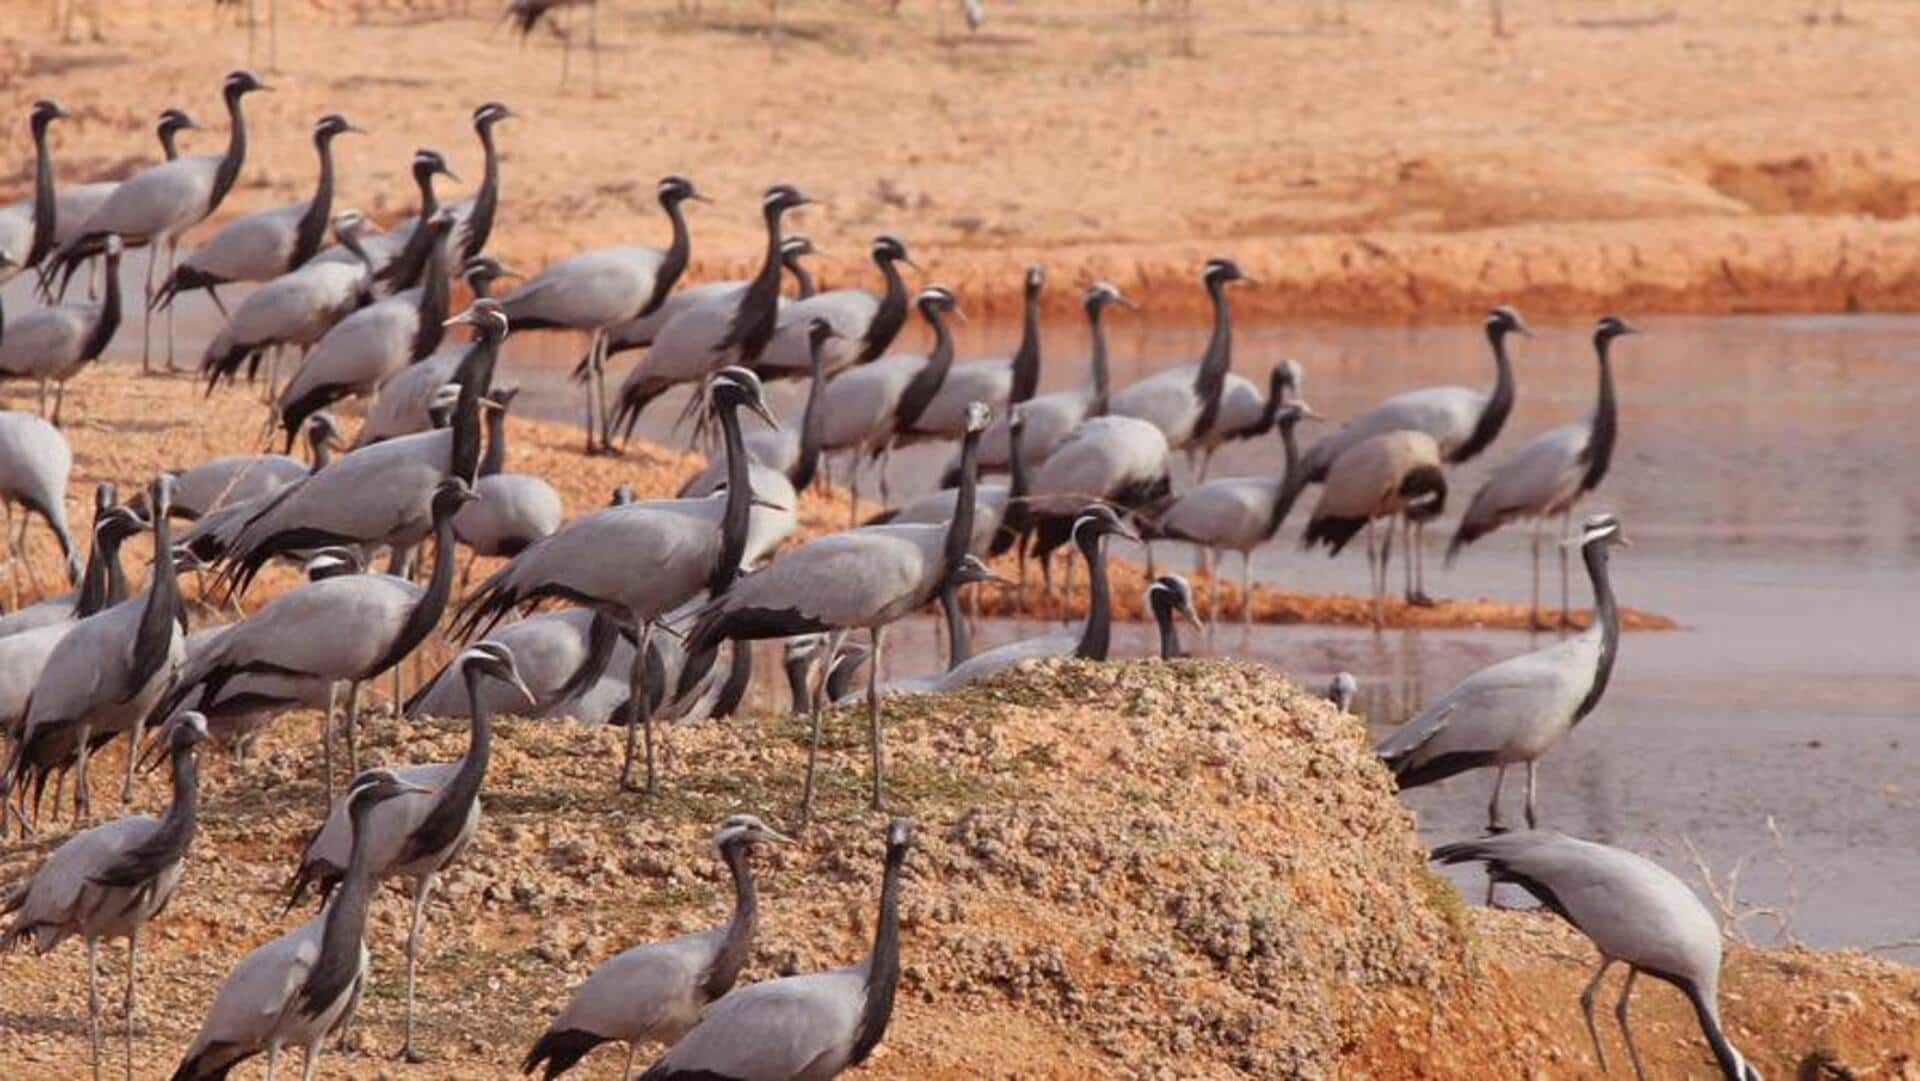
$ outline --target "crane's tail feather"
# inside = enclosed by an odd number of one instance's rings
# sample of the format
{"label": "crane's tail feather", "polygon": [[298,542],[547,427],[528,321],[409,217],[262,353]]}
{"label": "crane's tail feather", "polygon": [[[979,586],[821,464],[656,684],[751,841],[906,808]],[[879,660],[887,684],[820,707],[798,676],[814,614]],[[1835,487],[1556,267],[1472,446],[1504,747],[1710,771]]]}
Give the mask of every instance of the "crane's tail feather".
{"label": "crane's tail feather", "polygon": [[535,1043],[523,1061],[521,1066],[523,1074],[530,1074],[544,1063],[543,1081],[550,1081],[571,1069],[588,1053],[600,1044],[608,1042],[607,1038],[579,1029],[554,1030],[549,1028]]}

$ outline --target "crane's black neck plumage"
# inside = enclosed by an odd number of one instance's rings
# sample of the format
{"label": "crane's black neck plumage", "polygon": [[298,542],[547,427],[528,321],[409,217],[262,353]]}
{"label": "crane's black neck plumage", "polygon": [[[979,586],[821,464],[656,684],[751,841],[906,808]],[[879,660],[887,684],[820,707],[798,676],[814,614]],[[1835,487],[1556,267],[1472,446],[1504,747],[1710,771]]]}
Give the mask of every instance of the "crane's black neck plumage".
{"label": "crane's black neck plumage", "polygon": [[751,684],[753,668],[752,664],[753,648],[749,642],[735,642],[732,648],[728,671],[715,698],[709,719],[719,720],[733,716],[739,709]]}
{"label": "crane's black neck plumage", "polygon": [[1618,614],[1609,571],[1608,540],[1596,539],[1584,544],[1582,555],[1588,570],[1594,597],[1594,619],[1600,633],[1600,652],[1592,686],[1575,711],[1574,719],[1576,723],[1596,707],[1607,686],[1616,659],[1619,633]]}
{"label": "crane's black neck plumage", "polygon": [[493,132],[496,114],[488,113],[474,125],[483,150],[483,175],[466,222],[466,230],[460,256],[463,262],[481,253],[489,239],[497,211],[499,195],[499,158]]}
{"label": "crane's black neck plumage", "polygon": [[791,712],[795,715],[805,715],[811,707],[810,680],[813,657],[802,654],[788,653],[783,660],[783,668],[789,687],[791,702]]}
{"label": "crane's black neck plumage", "polygon": [[1495,440],[1512,411],[1516,397],[1516,387],[1506,343],[1509,325],[1500,321],[1491,321],[1487,328],[1487,335],[1495,361],[1495,382],[1473,430],[1465,441],[1448,456],[1447,461],[1455,464],[1467,461],[1479,454]]}
{"label": "crane's black neck plumage", "polygon": [[362,976],[361,954],[373,881],[369,858],[369,831],[366,827],[372,805],[357,802],[348,808],[352,834],[348,868],[326,908],[319,951],[300,994],[301,1012],[308,1017],[320,1015],[349,995]]}
{"label": "crane's black neck plumage", "polygon": [[[181,741],[171,748],[172,800],[155,831],[104,871],[92,877],[92,882],[112,888],[138,889],[152,886],[161,874],[184,859],[197,830],[197,762],[193,745]],[[141,892],[134,899],[144,900]]]}
{"label": "crane's black neck plumage", "polygon": [[157,126],[157,137],[162,149],[164,159],[168,161],[176,160],[179,156],[177,144],[178,133],[182,128],[169,120],[164,120]]}
{"label": "crane's black neck plumage", "polygon": [[690,236],[685,217],[684,194],[670,193],[662,196],[661,203],[671,223],[671,240],[656,271],[652,293],[635,317],[650,315],[663,303],[687,267],[690,256]]}
{"label": "crane's black neck plumage", "polygon": [[331,143],[337,132],[333,127],[324,127],[315,132],[315,142],[319,173],[314,193],[296,226],[295,244],[284,269],[291,270],[300,267],[317,253],[323,241],[330,221],[335,184],[335,170]]}
{"label": "crane's black neck plumage", "polygon": [[1745,1062],[1726,1037],[1720,1022],[1717,1007],[1705,994],[1696,982],[1690,979],[1677,978],[1647,970],[1651,974],[1661,976],[1677,986],[1686,996],[1693,1007],[1716,1062],[1727,1081],[1745,1081]]}
{"label": "crane's black neck plumage", "polygon": [[725,591],[737,576],[748,538],[752,499],[749,458],[745,449],[737,403],[729,399],[721,402],[718,410],[726,456],[727,488],[722,515],[719,553],[707,583],[709,592],[715,596]]}
{"label": "crane's black neck plumage", "polygon": [[912,429],[926,408],[938,393],[951,367],[954,356],[954,344],[938,303],[922,303],[919,309],[934,334],[934,342],[925,362],[915,373],[901,393],[895,412],[895,430],[903,432]]}
{"label": "crane's black neck plumage", "polygon": [[1269,539],[1276,534],[1290,512],[1291,508],[1309,481],[1301,464],[1295,429],[1299,417],[1294,416],[1279,421],[1280,435],[1283,443],[1284,473],[1280,480],[1280,487],[1265,529],[1264,537]]}
{"label": "crane's black neck plumage", "polygon": [[211,215],[221,204],[236,182],[247,153],[248,141],[242,102],[246,89],[234,85],[225,91],[226,107],[231,121],[228,147],[217,167],[208,200],[207,214]]}
{"label": "crane's black neck plumage", "polygon": [[433,510],[434,562],[426,588],[415,602],[388,648],[361,678],[372,678],[398,664],[437,627],[452,594],[456,546],[453,519],[459,505],[436,494]]}
{"label": "crane's black neck plumage", "polygon": [[763,214],[767,236],[766,252],[761,268],[748,286],[733,316],[726,334],[715,350],[721,353],[737,348],[740,364],[750,367],[756,363],[772,337],[777,323],[782,257],[781,219],[785,208],[780,201],[772,201],[764,206]]}
{"label": "crane's black neck plumage", "polygon": [[970,635],[960,603],[957,589],[950,584],[941,589],[939,601],[947,633],[948,651],[946,668],[949,672],[969,659],[971,655]]}
{"label": "crane's black neck plumage", "polygon": [[1268,392],[1257,421],[1248,429],[1233,434],[1251,437],[1264,433],[1273,427],[1278,413],[1286,398],[1286,388],[1290,379],[1283,366],[1277,366],[1270,371]]}
{"label": "crane's black neck plumage", "polygon": [[155,499],[153,512],[154,552],[152,580],[148,588],[147,599],[136,629],[129,682],[125,688],[127,701],[135,698],[160,671],[170,656],[174,635],[183,632],[185,612],[178,588],[171,543],[171,524],[166,506]]}
{"label": "crane's black neck plumage", "polygon": [[878,924],[873,947],[869,956],[866,993],[848,1062],[848,1066],[857,1066],[865,1061],[882,1040],[890,1020],[900,972],[899,903],[902,870],[908,845],[890,843],[887,848]]}
{"label": "crane's black neck plumage", "polygon": [[1090,343],[1089,365],[1092,395],[1086,411],[1088,417],[1103,416],[1107,414],[1110,396],[1109,351],[1103,319],[1104,302],[1094,301],[1086,304],[1086,313],[1089,325]]}
{"label": "crane's black neck plumage", "polygon": [[816,285],[813,277],[802,261],[801,252],[783,252],[781,257],[785,271],[793,277],[795,285],[795,299],[806,299],[816,294]]}
{"label": "crane's black neck plumage", "polygon": [[410,362],[419,361],[437,350],[445,337],[450,300],[451,281],[446,271],[446,250],[443,242],[451,223],[442,219],[424,226],[428,245],[418,310],[418,321],[409,356]]}
{"label": "crane's black neck plumage", "polygon": [[1170,590],[1159,588],[1151,591],[1151,603],[1158,630],[1160,655],[1163,660],[1173,660],[1184,656],[1175,621],[1175,599]]}
{"label": "crane's black neck plumage", "polygon": [[952,575],[962,560],[970,552],[975,517],[978,480],[977,449],[982,434],[981,430],[969,430],[962,439],[959,483],[953,512],[944,541],[941,566],[937,580],[943,582]]}
{"label": "crane's black neck plumage", "polygon": [[1211,335],[1196,372],[1194,390],[1201,409],[1189,438],[1197,439],[1210,433],[1216,421],[1227,374],[1231,366],[1232,326],[1225,279],[1210,276],[1206,284],[1213,310],[1213,321]]}
{"label": "crane's black neck plumage", "polygon": [[463,357],[453,377],[460,386],[450,427],[450,474],[472,483],[477,480],[481,436],[480,399],[491,387],[492,376],[502,337],[498,329],[490,324],[482,324],[480,334]]}
{"label": "crane's black neck plumage", "polygon": [[864,336],[861,350],[853,363],[864,364],[878,358],[889,348],[904,324],[908,307],[907,287],[892,255],[882,252],[876,256],[876,262],[885,280],[885,290]]}
{"label": "crane's black neck plumage", "polygon": [[[748,859],[748,843],[735,839],[723,846],[721,854],[731,874],[735,892],[734,909],[718,950],[702,976],[701,991],[709,1001],[725,995],[733,986],[750,955],[751,943],[757,927],[757,894]],[[736,643],[736,650],[744,649],[745,643]]]}
{"label": "crane's black neck plumage", "polygon": [[502,408],[486,410],[487,447],[477,470],[478,478],[499,475],[504,468],[506,449],[506,410]]}
{"label": "crane's black neck plumage", "polygon": [[111,342],[122,319],[122,293],[117,272],[121,257],[109,251],[105,258],[107,277],[104,297],[96,320],[83,346],[81,354],[83,359],[90,361],[98,358]]}
{"label": "crane's black neck plumage", "polygon": [[23,269],[37,266],[52,250],[57,226],[53,168],[48,131],[54,117],[51,113],[36,113],[30,123],[36,153],[32,242],[23,264]]}
{"label": "crane's black neck plumage", "polygon": [[1031,277],[1025,287],[1022,329],[1021,337],[1011,362],[1011,383],[1009,403],[1019,403],[1031,399],[1037,390],[1041,361],[1039,319],[1041,284]]}
{"label": "crane's black neck plumage", "polygon": [[810,342],[810,379],[807,399],[803,409],[797,454],[793,469],[788,478],[796,493],[803,492],[814,480],[822,450],[825,420],[825,368],[824,343]]}
{"label": "crane's black neck plumage", "polygon": [[437,793],[431,810],[410,835],[397,862],[402,865],[430,856],[444,857],[458,840],[476,800],[490,761],[491,739],[491,719],[480,684],[485,675],[475,666],[468,665],[464,672],[470,707],[470,727],[469,744],[452,777]]}
{"label": "crane's black neck plumage", "polygon": [[1581,481],[1581,493],[1589,492],[1597,488],[1609,469],[1618,434],[1617,402],[1610,357],[1612,335],[1600,334],[1595,339],[1598,373],[1598,393],[1588,444],[1583,454],[1586,470]]}
{"label": "crane's black neck plumage", "polygon": [[76,618],[83,618],[118,604],[127,598],[127,585],[120,559],[120,549],[124,536],[119,530],[109,525],[96,525],[94,542],[83,578],[74,613]]}
{"label": "crane's black neck plumage", "polygon": [[1111,629],[1111,610],[1110,589],[1102,534],[1098,530],[1086,529],[1075,539],[1088,566],[1089,590],[1089,607],[1081,635],[1074,652],[1075,658],[1105,662],[1109,654]]}

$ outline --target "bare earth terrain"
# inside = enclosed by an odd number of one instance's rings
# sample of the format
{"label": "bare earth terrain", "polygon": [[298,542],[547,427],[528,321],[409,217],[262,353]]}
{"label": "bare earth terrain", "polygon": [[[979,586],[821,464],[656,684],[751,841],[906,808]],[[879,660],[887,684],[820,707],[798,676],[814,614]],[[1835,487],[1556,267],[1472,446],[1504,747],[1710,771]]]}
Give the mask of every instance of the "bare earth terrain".
{"label": "bare earth terrain", "polygon": [[[1589,945],[1547,915],[1466,911],[1448,884],[1431,874],[1359,724],[1259,667],[1224,662],[1052,664],[941,700],[904,700],[889,714],[890,796],[894,810],[915,816],[920,844],[908,863],[902,996],[888,1039],[866,1073],[878,1077],[1597,1077],[1575,999],[1594,962]],[[423,1066],[391,1063],[398,1039],[406,898],[395,890],[376,900],[360,1053],[323,1059],[322,1077],[506,1077],[575,981],[623,945],[709,925],[725,917],[728,882],[704,839],[723,815],[747,808],[790,826],[805,742],[799,722],[760,718],[679,729],[659,800],[614,793],[619,732],[550,722],[506,723],[496,738],[480,833],[431,908],[421,979]],[[278,913],[290,863],[319,809],[314,719],[284,719],[243,774],[222,758],[207,766],[201,836],[178,896],[143,945],[138,1075],[160,1074],[185,1046],[217,980],[241,953],[292,922]],[[1724,983],[1729,1034],[1769,1077],[1913,1077],[1920,972],[1859,956],[1735,949]],[[864,812],[864,717],[846,710],[828,724],[821,815],[797,844],[757,856],[764,917],[748,979],[851,963],[870,938],[883,817]],[[45,959],[8,958],[0,1006],[0,1075],[58,1077],[86,1069],[81,951],[71,946]],[[1712,1067],[1680,996],[1649,981],[1635,999],[1639,1044],[1654,1077],[1708,1077]],[[369,724],[370,757],[386,763],[454,758],[466,742],[463,721]],[[24,872],[42,846],[0,847],[0,874]],[[616,1077],[621,1054],[605,1049],[587,1060],[582,1077]],[[117,990],[121,955],[108,951],[106,985]]]}
{"label": "bare earth terrain", "polygon": [[[696,277],[740,270],[757,258],[756,193],[771,180],[790,179],[828,201],[795,221],[832,253],[830,278],[863,281],[866,239],[894,230],[976,311],[1017,299],[1019,266],[1040,258],[1062,283],[1109,276],[1165,314],[1201,306],[1191,275],[1205,255],[1228,251],[1269,282],[1242,302],[1263,315],[1455,318],[1501,299],[1533,312],[1911,309],[1920,299],[1920,155],[1909,135],[1920,100],[1920,7],[1898,0],[1833,5],[1823,0],[1507,2],[1509,34],[1494,36],[1482,5],[1436,0],[1353,5],[1330,0],[1195,0],[1192,55],[1182,55],[1178,5],[1117,0],[992,1],[983,33],[967,36],[947,0],[910,0],[896,19],[876,0],[783,3],[778,48],[764,34],[767,4],[742,0],[603,0],[601,93],[591,94],[578,48],[570,91],[558,89],[558,45],[544,29],[520,48],[480,2],[471,18],[443,18],[428,3],[282,0],[277,95],[255,100],[257,149],[228,212],[304,196],[312,169],[307,133],[314,116],[339,108],[374,130],[342,145],[346,201],[385,219],[413,205],[405,167],[414,146],[438,146],[471,183],[480,166],[466,116],[479,101],[500,98],[527,118],[502,130],[507,166],[499,250],[527,264],[595,243],[662,240],[653,182],[669,170],[691,175],[721,201],[696,212]],[[115,175],[153,156],[149,120],[166,105],[187,106],[210,128],[191,143],[201,149],[224,137],[217,76],[247,58],[235,6],[155,0],[102,1],[104,41],[58,44],[45,27],[44,0],[12,0],[0,25],[0,114],[19,118],[34,95],[56,92],[75,113],[56,139],[62,177]],[[0,198],[31,183],[25,123],[0,124]]]}

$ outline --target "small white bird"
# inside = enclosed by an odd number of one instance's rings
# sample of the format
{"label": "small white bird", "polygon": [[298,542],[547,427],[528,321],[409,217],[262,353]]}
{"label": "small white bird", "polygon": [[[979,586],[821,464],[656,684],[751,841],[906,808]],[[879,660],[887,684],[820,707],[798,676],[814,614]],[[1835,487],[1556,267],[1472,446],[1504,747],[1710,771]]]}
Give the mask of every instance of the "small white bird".
{"label": "small white bird", "polygon": [[521,1066],[524,1074],[544,1066],[544,1081],[561,1076],[601,1043],[624,1041],[628,1052],[621,1077],[630,1076],[636,1049],[643,1042],[674,1043],[693,1027],[709,1004],[730,992],[750,955],[758,920],[757,896],[748,858],[753,845],[789,840],[751,814],[733,814],[723,821],[713,836],[713,844],[731,874],[736,897],[730,920],[715,928],[629,948],[597,966],[528,1053]]}

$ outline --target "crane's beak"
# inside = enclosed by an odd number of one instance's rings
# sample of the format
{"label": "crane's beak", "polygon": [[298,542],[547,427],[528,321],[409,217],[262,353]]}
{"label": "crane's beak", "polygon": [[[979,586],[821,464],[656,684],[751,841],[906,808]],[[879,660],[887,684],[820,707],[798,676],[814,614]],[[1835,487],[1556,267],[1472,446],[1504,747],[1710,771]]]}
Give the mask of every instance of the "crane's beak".
{"label": "crane's beak", "polygon": [[514,672],[508,682],[518,691],[529,706],[537,704],[537,698],[518,673]]}
{"label": "crane's beak", "polygon": [[343,133],[370,134],[369,130],[349,121],[343,128]]}
{"label": "crane's beak", "polygon": [[791,838],[769,827],[760,826],[754,828],[753,837],[756,841],[778,844],[791,843]]}
{"label": "crane's beak", "polygon": [[750,508],[766,509],[778,512],[789,512],[791,508],[766,500],[754,496],[750,501]]}
{"label": "crane's beak", "polygon": [[1119,523],[1113,531],[1114,535],[1137,544],[1142,543],[1141,539],[1137,532],[1124,523]]}
{"label": "crane's beak", "polygon": [[444,321],[443,326],[451,326],[463,324],[473,325],[477,323],[477,318],[474,307],[469,307]]}
{"label": "crane's beak", "polygon": [[765,403],[756,398],[748,402],[750,408],[766,423],[769,428],[777,429],[780,425],[778,420]]}
{"label": "crane's beak", "polygon": [[1122,294],[1116,294],[1113,299],[1114,303],[1131,311],[1138,312],[1140,309],[1138,304],[1131,299]]}
{"label": "crane's beak", "polygon": [[1182,599],[1178,612],[1192,628],[1198,631],[1204,631],[1205,626],[1194,607],[1190,596]]}
{"label": "crane's beak", "polygon": [[969,320],[963,310],[956,304],[951,310],[952,316],[962,322],[968,322]]}

